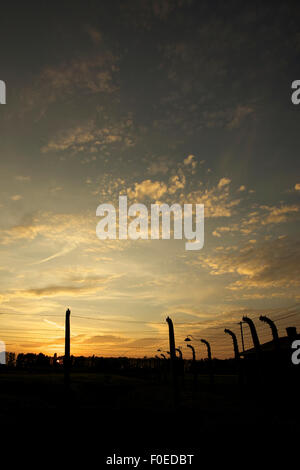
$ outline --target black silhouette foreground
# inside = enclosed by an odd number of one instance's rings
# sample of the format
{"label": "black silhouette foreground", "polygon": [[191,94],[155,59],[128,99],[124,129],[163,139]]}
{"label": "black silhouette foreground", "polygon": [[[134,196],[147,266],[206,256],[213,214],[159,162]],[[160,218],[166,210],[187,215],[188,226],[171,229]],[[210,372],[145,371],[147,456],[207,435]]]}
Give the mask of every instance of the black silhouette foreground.
{"label": "black silhouette foreground", "polygon": [[[234,359],[220,360],[212,357],[210,344],[205,340],[201,340],[207,347],[207,359],[198,359],[193,344],[186,344],[192,350],[193,358],[189,360],[184,359],[184,352],[175,345],[175,330],[171,318],[167,318],[170,351],[148,358],[139,359],[127,358],[77,357],[71,356],[70,333],[70,309],[66,313],[65,354],[64,358],[46,356],[42,354],[20,354],[0,369],[0,410],[1,424],[7,433],[18,430],[25,440],[29,422],[36,431],[43,429],[42,435],[54,430],[57,439],[62,430],[81,445],[99,446],[100,439],[102,452],[107,453],[109,449],[143,449],[147,448],[192,449],[203,454],[213,445],[218,447],[227,446],[247,438],[281,440],[287,435],[296,436],[299,422],[299,367],[291,363],[291,342],[299,337],[294,328],[287,328],[287,337],[279,338],[272,324],[264,318],[259,318],[273,331],[273,339],[268,343],[260,344],[253,320],[244,317],[242,321],[249,325],[254,347],[240,353],[235,333],[225,328],[226,335],[231,335]],[[192,431],[196,422],[197,432]]]}

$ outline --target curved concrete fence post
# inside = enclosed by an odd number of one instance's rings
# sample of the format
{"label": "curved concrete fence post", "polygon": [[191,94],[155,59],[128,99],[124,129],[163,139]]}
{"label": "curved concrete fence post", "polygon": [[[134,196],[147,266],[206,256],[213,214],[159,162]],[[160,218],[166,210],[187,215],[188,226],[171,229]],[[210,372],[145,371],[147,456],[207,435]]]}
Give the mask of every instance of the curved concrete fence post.
{"label": "curved concrete fence post", "polygon": [[232,339],[233,343],[236,366],[238,377],[238,383],[240,387],[243,385],[243,370],[241,364],[240,355],[237,338],[235,333],[231,330],[227,328],[225,328],[224,333],[230,335]]}
{"label": "curved concrete fence post", "polygon": [[246,316],[245,316],[242,318],[243,322],[244,322],[248,324],[250,329],[251,334],[254,347],[256,353],[259,358],[261,352],[261,348],[258,336],[255,325],[252,319],[251,319]]}
{"label": "curved concrete fence post", "polygon": [[192,345],[188,344],[187,343],[187,347],[191,349],[192,351],[192,363],[193,381],[193,388],[195,392],[197,389],[197,369],[196,358],[195,349]]}
{"label": "curved concrete fence post", "polygon": [[229,329],[225,328],[224,332],[232,337],[233,344],[235,357],[236,360],[239,360],[240,358],[239,350],[238,345],[237,338],[234,332],[233,332]]}
{"label": "curved concrete fence post", "polygon": [[207,348],[208,361],[209,373],[210,386],[212,390],[212,388],[214,384],[214,375],[212,361],[211,349],[210,344],[207,340],[203,339],[201,339],[201,342],[205,344]]}
{"label": "curved concrete fence post", "polygon": [[265,316],[261,315],[259,318],[259,320],[268,324],[271,329],[275,349],[279,349],[280,348],[279,341],[279,337],[277,328],[274,322],[269,318]]}

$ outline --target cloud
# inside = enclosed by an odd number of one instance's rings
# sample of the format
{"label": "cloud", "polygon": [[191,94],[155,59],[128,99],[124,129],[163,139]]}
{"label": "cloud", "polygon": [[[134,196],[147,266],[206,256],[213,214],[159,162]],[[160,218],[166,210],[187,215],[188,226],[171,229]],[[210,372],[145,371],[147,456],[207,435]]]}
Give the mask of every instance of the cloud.
{"label": "cloud", "polygon": [[88,277],[83,279],[79,278],[74,278],[72,284],[65,285],[63,284],[48,285],[43,287],[39,287],[26,289],[9,291],[3,295],[8,299],[17,297],[30,298],[55,297],[60,296],[76,296],[89,295],[105,289],[107,285],[121,276],[122,275],[111,274],[113,275]]}
{"label": "cloud", "polygon": [[250,106],[237,104],[235,107],[229,106],[228,108],[227,104],[223,103],[223,109],[216,110],[212,110],[208,109],[202,112],[203,122],[201,127],[214,128],[223,128],[231,130],[234,129],[239,128],[247,117],[254,113],[254,108]]}
{"label": "cloud", "polygon": [[180,172],[180,173],[171,177],[169,181],[168,193],[170,194],[174,194],[177,190],[182,189],[185,187],[186,179],[183,173]]}
{"label": "cloud", "polygon": [[269,214],[261,220],[261,224],[265,225],[273,223],[281,223],[287,221],[289,215],[297,213],[300,211],[300,206],[294,205],[286,205],[282,204],[282,205],[278,207],[272,206],[273,207],[267,206],[261,206],[261,210],[262,209],[268,212]]}
{"label": "cloud", "polygon": [[56,186],[50,189],[51,194],[52,193],[56,193],[63,190],[63,187],[59,186]]}
{"label": "cloud", "polygon": [[0,230],[0,244],[7,245],[24,239],[32,240],[39,236],[52,241],[63,243],[63,247],[67,244],[79,244],[83,242],[92,242],[94,239],[94,228],[93,221],[87,215],[60,214],[56,214],[49,212],[37,213],[29,220],[21,224],[15,225],[8,229],[4,229]]}
{"label": "cloud", "polygon": [[[33,84],[22,90],[23,111],[29,111],[39,106],[42,115],[49,105],[62,100],[75,94],[79,91],[85,91],[91,94],[103,93],[108,94],[112,94],[119,89],[115,82],[115,76],[118,70],[117,63],[119,59],[106,48],[102,48],[96,55],[90,57],[78,58],[72,60],[68,62],[64,62],[56,66],[47,66],[42,70]],[[96,38],[95,32],[93,33],[94,39]]]}
{"label": "cloud", "polygon": [[197,166],[197,161],[195,160],[195,156],[193,155],[188,155],[183,161],[184,165],[191,165],[193,169]]}
{"label": "cloud", "polygon": [[234,199],[231,197],[228,189],[229,185],[225,177],[225,184],[221,180],[221,187],[225,188],[225,190],[221,192],[219,186],[208,189],[200,189],[192,191],[182,197],[184,200],[190,203],[199,204],[204,204],[205,212],[205,218],[216,217],[230,217],[234,214],[235,207],[239,205],[241,200],[239,199]]}
{"label": "cloud", "polygon": [[68,245],[66,246],[61,250],[56,253],[41,260],[34,263],[32,263],[36,265],[45,263],[52,260],[65,255],[74,250],[77,246],[77,244],[72,244],[74,245]]}
{"label": "cloud", "polygon": [[18,201],[24,198],[22,197],[24,196],[17,194],[12,196],[11,195],[11,200],[14,201]]}
{"label": "cloud", "polygon": [[43,320],[44,322],[53,326],[54,326],[59,329],[64,330],[65,328],[64,326],[60,325],[56,322],[51,321],[45,318]]}
{"label": "cloud", "polygon": [[300,283],[300,242],[286,238],[260,243],[253,243],[237,251],[232,251],[224,252],[203,258],[199,262],[205,267],[209,267],[211,275],[217,275],[232,274],[241,278],[230,284],[230,289],[261,288],[278,288],[299,287]]}
{"label": "cloud", "polygon": [[140,183],[134,183],[134,189],[128,189],[127,192],[129,198],[133,199],[142,200],[146,197],[151,199],[158,200],[167,192],[167,186],[165,183],[158,181],[153,181],[149,179],[143,181]]}
{"label": "cloud", "polygon": [[166,21],[170,16],[174,10],[184,8],[191,5],[191,0],[168,0],[148,1],[132,0],[129,2],[121,2],[121,6],[120,11],[125,25],[126,24],[130,24],[132,28],[140,30],[151,30],[153,26],[157,27],[157,21]]}
{"label": "cloud", "polygon": [[78,145],[83,147],[90,142],[95,140],[95,137],[91,129],[93,125],[89,124],[84,127],[80,126],[65,132],[61,137],[55,140],[51,140],[47,145],[42,148],[42,152],[53,151],[63,151],[69,149],[75,149]]}
{"label": "cloud", "polygon": [[[230,178],[222,177],[217,185],[210,188],[204,188],[203,183],[196,178],[193,179],[193,173],[186,176],[184,170],[190,167],[194,157],[187,157],[189,164],[185,165],[180,162],[173,170],[168,180],[158,180],[154,181],[150,179],[134,183],[133,187],[127,189],[127,194],[130,198],[140,201],[147,197],[161,203],[174,204],[174,195],[176,192],[176,203],[183,205],[184,203],[197,204],[204,204],[205,208],[205,217],[230,217],[234,214],[235,209],[240,203],[242,199],[235,199],[230,195],[229,186],[231,182]],[[191,190],[186,192],[186,185]]]}
{"label": "cloud", "polygon": [[234,231],[238,230],[238,227],[235,225],[231,226],[225,226],[219,227],[215,230],[212,232],[213,236],[217,237],[221,237],[221,233]]}
{"label": "cloud", "polygon": [[218,188],[220,189],[225,186],[229,185],[231,182],[232,181],[228,178],[225,177],[221,178],[218,184]]}
{"label": "cloud", "polygon": [[27,182],[31,180],[31,177],[29,176],[18,175],[14,177],[16,178],[15,179],[18,181],[23,182]]}
{"label": "cloud", "polygon": [[119,145],[121,144],[125,147],[131,147],[135,145],[135,141],[132,133],[130,129],[132,125],[132,120],[125,118],[118,123],[110,124],[100,128],[96,126],[95,122],[92,120],[83,125],[80,125],[60,132],[45,145],[41,149],[43,153],[61,151],[59,152],[70,151],[75,153],[80,152],[96,153],[97,151],[106,149],[109,146]]}
{"label": "cloud", "polygon": [[97,45],[101,43],[102,39],[102,35],[100,31],[99,31],[95,28],[89,25],[85,27],[85,29],[86,31],[93,43]]}
{"label": "cloud", "polygon": [[88,338],[83,341],[84,344],[113,344],[126,342],[130,341],[130,339],[125,337],[121,337],[113,335],[96,335]]}
{"label": "cloud", "polygon": [[265,233],[265,227],[269,225],[283,223],[292,221],[297,218],[300,211],[300,206],[296,205],[290,205],[282,204],[279,206],[271,206],[263,205],[256,207],[256,210],[250,212],[245,216],[240,215],[239,221],[226,226],[216,227],[212,232],[213,236],[220,238],[222,234],[236,232],[245,235],[249,235],[254,232],[260,231]]}
{"label": "cloud", "polygon": [[153,175],[160,174],[164,174],[168,173],[169,169],[172,164],[166,157],[162,157],[157,161],[155,161],[151,162],[147,170],[148,170],[149,174]]}
{"label": "cloud", "polygon": [[244,106],[238,105],[233,112],[233,115],[231,121],[227,124],[227,128],[230,129],[239,128],[245,118],[250,115],[254,112],[253,108],[249,106]]}
{"label": "cloud", "polygon": [[135,348],[154,347],[161,344],[161,338],[159,337],[150,338],[152,337],[147,337],[145,338],[140,338],[132,341],[127,345],[125,345],[129,348]]}
{"label": "cloud", "polygon": [[17,296],[32,297],[48,297],[66,295],[78,295],[93,292],[100,289],[99,288],[83,286],[70,286],[52,285],[46,287],[40,288],[36,288],[18,291],[14,292]]}

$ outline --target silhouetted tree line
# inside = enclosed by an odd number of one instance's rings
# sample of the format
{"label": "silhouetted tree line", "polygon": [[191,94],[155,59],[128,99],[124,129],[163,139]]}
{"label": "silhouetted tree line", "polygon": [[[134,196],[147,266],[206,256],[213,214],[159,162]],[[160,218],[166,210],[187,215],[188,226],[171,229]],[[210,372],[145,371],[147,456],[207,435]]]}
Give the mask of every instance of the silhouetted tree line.
{"label": "silhouetted tree line", "polygon": [[[71,363],[72,371],[86,370],[100,372],[119,373],[121,374],[126,372],[129,375],[135,375],[138,370],[140,376],[143,375],[146,377],[161,369],[163,361],[154,357],[152,358],[135,358],[121,357],[115,358],[92,356],[71,356]],[[7,353],[7,362],[6,367],[20,369],[52,369],[58,371],[63,369],[63,356],[51,356],[40,353],[21,353],[17,355],[14,353]],[[220,374],[231,374],[235,373],[235,363],[234,359],[213,359],[215,373]],[[177,360],[177,373],[188,373],[192,371],[193,365],[191,360],[185,359]],[[201,359],[195,362],[199,374],[204,374],[208,373],[209,367],[207,359]],[[169,369],[169,359],[166,359],[166,368]]]}
{"label": "silhouetted tree line", "polygon": [[254,321],[246,316],[243,317],[243,323],[249,327],[252,338],[253,347],[245,351],[243,342],[243,351],[239,351],[238,341],[234,331],[225,328],[224,333],[232,337],[234,358],[220,360],[212,357],[213,346],[207,340],[194,338],[190,335],[184,340],[188,342],[199,341],[205,345],[207,355],[206,359],[197,359],[196,351],[193,345],[186,344],[192,351],[193,355],[192,359],[185,359],[181,348],[176,347],[174,326],[172,321],[169,317],[166,319],[169,330],[169,351],[156,350],[161,354],[154,357],[133,358],[125,357],[111,358],[94,356],[74,356],[70,354],[71,348],[70,323],[70,312],[68,308],[66,315],[65,356],[48,356],[41,353],[37,354],[29,353],[25,354],[11,355],[6,367],[28,370],[64,371],[66,388],[69,389],[70,383],[70,372],[85,371],[116,374],[150,379],[162,383],[169,383],[173,387],[175,403],[178,400],[180,389],[185,387],[185,376],[193,377],[193,391],[198,390],[198,377],[204,375],[211,391],[215,389],[215,376],[230,375],[235,376],[241,391],[250,390],[258,390],[262,387],[267,390],[275,389],[280,390],[297,387],[299,383],[300,368],[294,365],[291,360],[292,350],[291,346],[293,341],[300,338],[295,327],[287,327],[287,336],[279,338],[277,328],[274,322],[267,317],[262,316],[258,319],[265,323],[271,330],[273,339],[267,343],[260,344]]}

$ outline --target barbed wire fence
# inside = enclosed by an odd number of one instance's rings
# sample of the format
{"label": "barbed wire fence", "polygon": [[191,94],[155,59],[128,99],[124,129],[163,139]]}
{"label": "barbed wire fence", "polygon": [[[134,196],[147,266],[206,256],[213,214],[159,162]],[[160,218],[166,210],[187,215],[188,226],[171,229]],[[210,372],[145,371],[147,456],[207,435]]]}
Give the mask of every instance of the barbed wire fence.
{"label": "barbed wire fence", "polygon": [[[155,344],[164,349],[168,349],[168,339],[165,329],[165,319],[158,321],[136,320],[131,319],[113,318],[107,315],[97,316],[72,314],[72,331],[71,338],[76,341],[74,345],[76,351],[80,354],[107,354],[111,357],[128,356],[135,356],[139,350],[145,356],[155,357]],[[43,316],[43,326],[49,318],[64,320],[64,315],[42,312],[34,314],[22,312],[6,311],[0,313],[0,326],[1,338],[8,348],[13,347],[27,349],[30,345],[33,349],[47,346],[48,350],[55,347],[63,349],[64,341],[64,325],[58,325],[51,329],[51,319],[48,328],[42,328],[38,318]],[[185,337],[190,334],[198,338],[205,338],[211,343],[213,357],[229,358],[233,357],[233,349],[230,339],[224,333],[224,328],[230,328],[237,336],[240,351],[242,348],[240,325],[241,320],[237,321],[237,315],[241,318],[245,314],[255,322],[260,343],[264,343],[272,340],[271,330],[259,320],[259,314],[245,309],[237,313],[224,314],[224,318],[210,321],[218,323],[210,326],[208,321],[190,322],[176,321],[176,314],[174,322],[176,329],[176,345],[183,346]],[[268,317],[275,322],[280,336],[286,336],[285,329],[292,322],[297,329],[300,325],[300,304],[297,303],[283,309],[270,310]],[[89,341],[92,326],[94,335],[99,331],[99,323],[106,323],[105,327],[98,336],[101,342],[101,336],[121,335],[117,347],[123,354],[116,353],[112,356],[113,348],[111,344]],[[7,316],[11,318],[22,317],[24,321],[14,327],[1,327],[1,321]],[[244,348],[246,350],[252,347],[252,339],[250,329],[244,324],[243,332]],[[196,345],[198,358],[206,356],[205,348],[200,343]],[[125,335],[138,335],[126,344],[120,345]],[[107,325],[121,324],[130,325],[130,329],[116,329]],[[29,318],[32,323],[33,316],[38,323],[35,328],[27,324]],[[150,344],[136,345],[134,341],[141,341],[151,339]],[[186,358],[192,357],[192,353],[185,347],[183,351]],[[88,321],[91,327],[81,325],[81,320]],[[231,315],[226,322],[226,315]],[[140,329],[144,325],[149,328]],[[84,338],[84,342],[80,342],[80,338]],[[62,335],[58,335],[61,329]]]}

